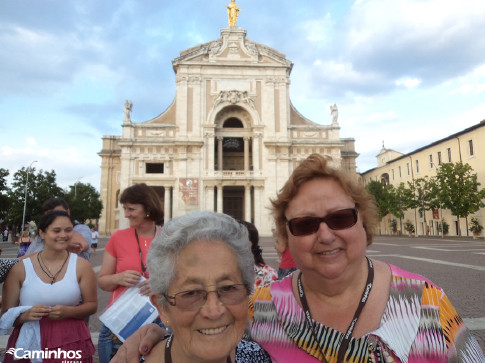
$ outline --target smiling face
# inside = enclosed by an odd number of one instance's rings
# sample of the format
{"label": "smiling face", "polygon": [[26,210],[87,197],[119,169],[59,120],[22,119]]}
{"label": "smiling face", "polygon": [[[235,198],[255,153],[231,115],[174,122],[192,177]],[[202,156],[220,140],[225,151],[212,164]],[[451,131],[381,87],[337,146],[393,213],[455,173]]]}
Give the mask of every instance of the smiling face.
{"label": "smiling face", "polygon": [[73,235],[73,225],[71,221],[68,217],[62,216],[57,216],[54,220],[46,229],[45,231],[39,230],[39,234],[41,238],[45,241],[45,248],[47,249],[62,250],[66,249]]}
{"label": "smiling face", "polygon": [[[360,268],[365,255],[366,247],[366,234],[359,214],[357,223],[348,229],[336,230],[330,229],[326,223],[321,223],[317,232],[307,236],[293,236],[286,225],[288,236],[288,246],[295,262],[305,275],[311,274],[328,279],[336,279],[348,277]],[[304,183],[295,197],[291,200],[285,213],[287,220],[298,217],[309,216],[323,217],[338,210],[355,207],[355,203],[335,180],[330,178],[319,178]]]}
{"label": "smiling face", "polygon": [[[248,316],[248,298],[235,305],[224,305],[219,299],[216,293],[210,292],[204,305],[199,309],[192,311],[181,310],[176,306],[169,305],[163,306],[159,302],[160,298],[156,295],[152,296],[152,301],[157,307],[164,323],[168,320],[168,325],[172,327],[174,337],[172,355],[184,357],[181,361],[220,361],[225,362],[227,357],[234,351],[243,334],[246,327]],[[238,266],[236,257],[225,243],[218,241],[194,241],[180,252],[176,265],[175,278],[169,288],[168,295],[172,296],[180,292],[190,290],[201,290],[212,291],[225,285],[242,284],[242,276]]]}
{"label": "smiling face", "polygon": [[146,216],[146,212],[144,206],[141,204],[124,203],[123,206],[124,211],[124,215],[129,221],[129,225],[133,228],[137,228],[147,221]]}

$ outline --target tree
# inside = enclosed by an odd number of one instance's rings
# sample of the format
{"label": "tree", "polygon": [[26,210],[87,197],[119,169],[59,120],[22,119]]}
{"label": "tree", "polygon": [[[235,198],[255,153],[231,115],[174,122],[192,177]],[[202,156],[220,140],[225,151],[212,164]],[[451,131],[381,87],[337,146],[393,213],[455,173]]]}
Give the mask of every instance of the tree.
{"label": "tree", "polygon": [[0,220],[5,220],[6,218],[10,203],[8,196],[8,192],[7,181],[6,179],[9,174],[9,171],[5,169],[1,168],[0,169]]}
{"label": "tree", "polygon": [[389,190],[393,188],[391,184],[385,185],[378,181],[370,181],[366,186],[367,191],[374,197],[379,213],[379,218],[382,222],[382,218],[386,216],[390,211],[390,201],[391,199]]}
{"label": "tree", "polygon": [[65,194],[65,198],[69,205],[72,219],[77,220],[82,223],[88,219],[99,219],[103,207],[100,199],[100,195],[92,185],[80,183],[77,183],[69,187],[69,189]]}
{"label": "tree", "polygon": [[404,212],[414,206],[414,195],[411,189],[406,187],[404,183],[400,183],[397,188],[389,188],[389,209],[392,214],[399,219],[400,223],[400,230],[402,234],[403,228],[402,220],[404,217]]}
{"label": "tree", "polygon": [[[27,206],[25,216],[25,223],[32,220],[37,221],[41,218],[43,213],[42,209],[42,205],[44,201],[52,197],[63,197],[63,190],[56,184],[56,174],[54,170],[50,171],[44,171],[41,169],[36,175],[34,167],[29,172],[27,191]],[[13,175],[13,181],[9,193],[9,197],[12,202],[9,209],[8,216],[9,223],[15,225],[21,225],[22,221],[25,197],[25,186],[27,178],[27,168],[23,167]]]}
{"label": "tree", "polygon": [[460,224],[460,217],[464,217],[466,221],[466,228],[468,236],[468,215],[474,213],[485,206],[482,200],[485,198],[485,189],[479,189],[480,184],[477,180],[477,174],[473,172],[472,167],[468,164],[460,162],[448,163],[441,164],[436,177],[439,183],[439,197],[443,206],[451,211],[451,213],[457,217],[458,230],[458,234],[461,235]]}
{"label": "tree", "polygon": [[439,204],[438,193],[438,186],[436,178],[432,177],[425,176],[424,178],[419,178],[415,179],[413,183],[408,182],[409,187],[414,195],[414,200],[411,204],[411,208],[417,208],[420,213],[423,217],[424,225],[427,226],[426,217],[426,211],[431,210],[438,208]]}

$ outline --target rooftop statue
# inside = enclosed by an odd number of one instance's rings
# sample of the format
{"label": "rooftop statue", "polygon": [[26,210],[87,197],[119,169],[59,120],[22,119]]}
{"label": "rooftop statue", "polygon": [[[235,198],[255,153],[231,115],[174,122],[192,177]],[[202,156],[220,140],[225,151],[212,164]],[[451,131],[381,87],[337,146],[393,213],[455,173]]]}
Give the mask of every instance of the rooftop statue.
{"label": "rooftop statue", "polygon": [[236,26],[237,18],[238,18],[238,14],[240,10],[240,8],[238,8],[235,2],[235,0],[231,0],[231,2],[227,7],[228,14],[229,26],[233,27]]}
{"label": "rooftop statue", "polygon": [[335,104],[332,106],[331,104],[330,108],[332,116],[332,123],[334,124],[338,122],[338,108],[336,104]]}
{"label": "rooftop statue", "polygon": [[129,121],[131,120],[130,113],[131,113],[133,104],[132,101],[130,101],[126,100],[124,106],[125,121]]}

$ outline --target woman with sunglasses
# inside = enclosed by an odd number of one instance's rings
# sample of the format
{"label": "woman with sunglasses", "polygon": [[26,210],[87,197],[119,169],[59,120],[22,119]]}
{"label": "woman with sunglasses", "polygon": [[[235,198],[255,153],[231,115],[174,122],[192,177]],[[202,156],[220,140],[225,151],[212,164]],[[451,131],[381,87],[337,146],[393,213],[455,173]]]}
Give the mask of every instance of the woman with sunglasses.
{"label": "woman with sunglasses", "polygon": [[254,260],[251,252],[246,228],[227,215],[210,212],[193,212],[184,216],[173,219],[165,225],[159,236],[154,239],[149,252],[147,262],[150,272],[151,302],[156,306],[164,325],[171,327],[173,334],[155,346],[144,358],[147,363],[172,362],[271,362],[270,358],[256,343],[241,340],[248,323],[248,297],[254,283]]}
{"label": "woman with sunglasses", "polygon": [[326,158],[314,153],[297,167],[272,203],[272,212],[283,243],[287,244],[299,269],[291,277],[274,283],[269,288],[257,290],[251,298],[252,336],[276,361],[299,362],[449,362],[483,362],[485,358],[478,343],[468,330],[442,290],[423,277],[366,256],[367,247],[371,244],[378,221],[376,208],[372,198],[355,178],[329,166]]}
{"label": "woman with sunglasses", "polygon": [[[281,242],[287,245],[299,269],[287,278],[255,291],[250,300],[251,337],[267,351],[274,361],[281,362],[449,362],[485,362],[485,357],[477,341],[470,333],[442,289],[423,277],[367,257],[366,250],[371,243],[378,220],[374,200],[353,177],[329,166],[326,158],[314,153],[299,164],[272,203],[272,211]],[[144,339],[139,346],[150,347],[150,339]]]}

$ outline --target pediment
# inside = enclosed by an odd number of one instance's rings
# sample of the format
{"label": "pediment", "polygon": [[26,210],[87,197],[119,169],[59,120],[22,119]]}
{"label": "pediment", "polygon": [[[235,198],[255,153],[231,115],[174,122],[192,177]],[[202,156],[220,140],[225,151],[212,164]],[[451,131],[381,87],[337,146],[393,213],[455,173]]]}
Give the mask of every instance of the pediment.
{"label": "pediment", "polygon": [[249,63],[253,64],[257,63],[272,64],[276,66],[283,66],[291,69],[292,65],[291,61],[287,60],[284,54],[267,46],[258,43],[246,38],[246,31],[238,27],[228,27],[221,30],[221,37],[212,41],[190,48],[180,52],[180,56],[173,60],[173,65],[175,69],[179,65],[189,63],[206,63],[211,64],[216,63]]}

